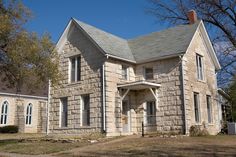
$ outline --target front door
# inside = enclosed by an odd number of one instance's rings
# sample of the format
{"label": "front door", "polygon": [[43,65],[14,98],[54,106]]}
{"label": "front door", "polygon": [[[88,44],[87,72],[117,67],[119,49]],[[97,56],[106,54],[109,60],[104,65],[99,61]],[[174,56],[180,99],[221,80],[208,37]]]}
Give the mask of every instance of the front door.
{"label": "front door", "polygon": [[122,126],[123,132],[129,132],[129,113],[128,115],[129,111],[129,106],[128,101],[122,101]]}

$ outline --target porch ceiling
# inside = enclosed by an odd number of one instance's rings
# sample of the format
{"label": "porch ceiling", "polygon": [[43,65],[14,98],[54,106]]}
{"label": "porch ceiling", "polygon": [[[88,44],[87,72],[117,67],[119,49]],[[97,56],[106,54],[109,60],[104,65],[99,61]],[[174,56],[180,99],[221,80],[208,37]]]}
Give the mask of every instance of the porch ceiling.
{"label": "porch ceiling", "polygon": [[140,90],[152,88],[158,88],[162,85],[154,83],[145,81],[134,81],[136,82],[131,82],[119,84],[116,86],[119,88],[133,90]]}

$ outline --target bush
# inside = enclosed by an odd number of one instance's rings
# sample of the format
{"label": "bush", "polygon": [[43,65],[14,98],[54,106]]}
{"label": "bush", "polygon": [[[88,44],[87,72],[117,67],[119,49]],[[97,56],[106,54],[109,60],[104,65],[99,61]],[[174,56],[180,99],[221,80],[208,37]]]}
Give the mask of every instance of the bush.
{"label": "bush", "polygon": [[205,126],[202,130],[201,128],[202,127],[198,125],[194,125],[190,127],[190,131],[188,132],[190,132],[190,136],[205,136],[209,135],[209,133],[207,129],[206,128]]}
{"label": "bush", "polygon": [[9,126],[0,127],[0,133],[18,133],[18,126],[12,125],[7,125]]}
{"label": "bush", "polygon": [[188,132],[190,132],[190,136],[199,136],[201,131],[200,126],[198,125],[194,125],[190,127],[190,131]]}

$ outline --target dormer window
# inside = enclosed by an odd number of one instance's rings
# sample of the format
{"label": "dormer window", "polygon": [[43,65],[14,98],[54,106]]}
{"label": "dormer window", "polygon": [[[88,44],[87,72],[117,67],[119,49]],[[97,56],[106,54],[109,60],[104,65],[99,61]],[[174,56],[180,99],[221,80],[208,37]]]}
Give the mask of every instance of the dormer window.
{"label": "dormer window", "polygon": [[145,78],[146,80],[150,80],[153,79],[153,68],[145,68]]}
{"label": "dormer window", "polygon": [[81,57],[79,56],[75,56],[77,57],[70,58],[70,81],[71,83],[76,82],[81,80]]}

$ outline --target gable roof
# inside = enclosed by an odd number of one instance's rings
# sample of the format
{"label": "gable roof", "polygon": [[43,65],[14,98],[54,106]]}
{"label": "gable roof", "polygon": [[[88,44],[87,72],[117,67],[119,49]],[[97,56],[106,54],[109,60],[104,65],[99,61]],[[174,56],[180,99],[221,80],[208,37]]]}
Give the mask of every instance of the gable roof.
{"label": "gable roof", "polygon": [[134,39],[128,40],[129,45],[133,53],[134,57],[137,62],[140,62],[152,59],[156,59],[165,57],[169,56],[178,55],[182,53],[186,52],[187,49],[198,26],[200,21],[199,21],[194,24],[190,25],[181,25],[158,32],[151,33],[151,34],[140,37]]}
{"label": "gable roof", "polygon": [[[69,27],[69,26],[73,21],[77,25],[79,29],[83,30],[83,31],[98,48],[107,56],[127,61],[134,63],[143,63],[148,61],[152,61],[166,58],[175,57],[185,53],[187,50],[192,40],[195,33],[199,26],[204,26],[202,21],[197,21],[196,23],[192,24],[181,25],[164,30],[165,31],[156,32],[143,36],[129,40],[123,39],[112,34],[104,31],[73,18],[72,18],[60,39],[57,44],[57,48],[61,46],[63,41],[63,36],[67,36]],[[215,54],[214,50],[209,45],[213,60],[215,64],[216,69],[221,68]],[[208,37],[208,41],[208,45],[210,41]],[[207,32],[203,32],[207,35]]]}

